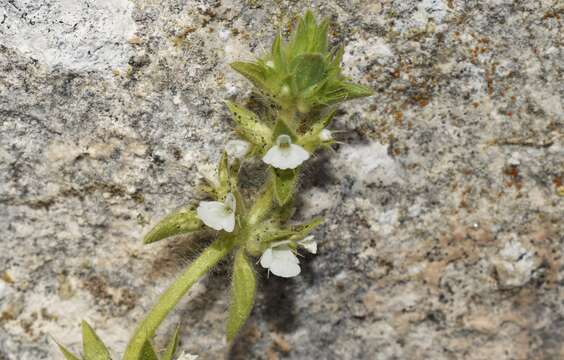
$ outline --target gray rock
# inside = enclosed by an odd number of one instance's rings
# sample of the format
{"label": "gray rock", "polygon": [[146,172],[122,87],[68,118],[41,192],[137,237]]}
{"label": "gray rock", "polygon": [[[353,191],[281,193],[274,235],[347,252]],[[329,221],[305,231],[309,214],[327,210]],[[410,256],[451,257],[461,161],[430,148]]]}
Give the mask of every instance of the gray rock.
{"label": "gray rock", "polygon": [[[182,348],[205,359],[240,359],[555,359],[564,357],[564,307],[562,303],[564,228],[563,146],[561,18],[564,8],[555,1],[313,1],[315,11],[333,19],[333,40],[346,42],[345,69],[350,76],[375,88],[376,96],[343,105],[334,128],[342,130],[335,154],[320,154],[304,173],[298,220],[323,215],[327,221],[315,234],[320,243],[318,255],[304,257],[302,276],[289,280],[270,277],[260,268],[261,283],[251,320],[234,346],[228,350],[223,332],[228,302],[228,263],[198,284],[158,334],[158,345],[179,321],[184,329]],[[304,2],[237,0],[211,1],[45,1],[12,0],[1,3],[0,18],[0,360],[62,359],[48,334],[79,352],[79,322],[88,319],[118,357],[134,328],[165,287],[209,238],[185,238],[144,246],[139,239],[163,214],[198,199],[196,185],[215,163],[232,128],[223,99],[245,100],[252,87],[230,69],[227,63],[256,55],[305,8]]]}

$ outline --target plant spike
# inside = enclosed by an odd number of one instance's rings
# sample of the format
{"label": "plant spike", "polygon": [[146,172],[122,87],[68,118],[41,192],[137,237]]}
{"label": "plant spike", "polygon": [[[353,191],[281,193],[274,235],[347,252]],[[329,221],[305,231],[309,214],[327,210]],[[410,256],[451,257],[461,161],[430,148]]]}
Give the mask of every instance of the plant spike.
{"label": "plant spike", "polygon": [[[328,31],[329,23],[326,19],[318,23],[310,10],[299,20],[295,30],[287,42],[279,34],[275,36],[270,52],[255,61],[231,63],[232,68],[249,80],[264,99],[260,104],[265,107],[263,112],[254,112],[230,101],[225,101],[236,125],[235,132],[240,138],[231,142],[222,154],[218,165],[217,182],[212,184],[209,194],[214,201],[201,201],[197,209],[183,209],[164,218],[145,238],[145,243],[150,243],[172,236],[210,228],[219,231],[217,239],[197,257],[160,297],[157,303],[140,324],[130,340],[123,357],[124,360],[155,360],[157,356],[150,342],[160,324],[196,281],[233,251],[235,251],[231,292],[232,297],[226,326],[227,340],[232,341],[243,326],[251,313],[257,286],[253,262],[248,257],[260,257],[260,263],[275,275],[286,277],[296,276],[301,270],[296,252],[300,249],[313,253],[317,253],[317,245],[310,234],[323,220],[318,218],[296,226],[289,221],[295,212],[293,202],[303,165],[316,150],[327,148],[334,142],[328,128],[335,113],[335,105],[346,100],[372,95],[372,90],[365,86],[355,84],[342,74],[341,63],[343,52],[342,46],[329,50]],[[248,198],[239,186],[240,168],[250,157],[257,157],[269,165],[265,184]],[[178,343],[178,328],[169,344],[161,360],[171,360]]]}

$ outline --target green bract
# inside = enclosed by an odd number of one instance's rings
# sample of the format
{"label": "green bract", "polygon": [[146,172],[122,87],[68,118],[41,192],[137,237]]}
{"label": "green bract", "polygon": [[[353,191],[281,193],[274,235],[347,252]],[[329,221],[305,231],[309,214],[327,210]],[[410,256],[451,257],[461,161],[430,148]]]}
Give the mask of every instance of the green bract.
{"label": "green bract", "polygon": [[371,95],[372,90],[364,86],[352,83],[342,73],[340,65],[344,48],[339,47],[329,50],[327,37],[328,23],[327,19],[318,24],[309,10],[304,17],[299,20],[296,30],[286,44],[279,34],[275,39],[270,53],[253,62],[235,62],[231,64],[234,69],[244,76],[256,86],[258,91],[266,96],[282,108],[288,110],[297,110],[303,114],[318,108],[328,106],[348,100]]}
{"label": "green bract", "polygon": [[[309,234],[324,221],[317,218],[299,225],[290,220],[296,209],[293,202],[302,174],[302,166],[317,149],[328,147],[335,143],[328,128],[335,114],[334,105],[340,102],[373,94],[369,88],[351,82],[341,72],[342,46],[329,50],[327,36],[328,20],[317,23],[312,13],[308,11],[300,21],[287,43],[280,35],[275,37],[271,52],[252,62],[234,62],[232,67],[252,82],[263,99],[264,109],[254,112],[229,100],[225,103],[232,116],[239,139],[232,141],[232,147],[223,152],[219,160],[216,179],[210,179],[206,191],[211,199],[200,202],[198,206],[184,208],[165,217],[145,236],[144,243],[150,244],[166,238],[212,229],[217,230],[217,237],[184,271],[160,297],[156,305],[139,324],[124,353],[123,360],[159,360],[150,342],[159,326],[195,282],[219,262],[227,258],[233,258],[231,298],[226,328],[228,341],[233,341],[252,311],[257,285],[255,265],[259,256],[261,266],[278,276],[291,277],[300,273],[299,260],[294,253],[300,248],[316,254],[317,245]],[[267,163],[266,181],[258,191],[241,191],[240,183],[245,181],[240,174],[240,168],[253,159]],[[108,360],[109,354],[105,347],[88,325],[83,323],[84,360]],[[171,360],[178,340],[177,331],[160,360]],[[67,360],[79,359],[60,346]]]}

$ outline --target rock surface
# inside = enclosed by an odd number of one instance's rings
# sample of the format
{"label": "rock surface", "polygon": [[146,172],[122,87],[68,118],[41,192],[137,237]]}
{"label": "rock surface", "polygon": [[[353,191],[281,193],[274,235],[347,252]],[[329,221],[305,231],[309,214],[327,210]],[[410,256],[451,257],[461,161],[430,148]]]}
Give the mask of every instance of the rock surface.
{"label": "rock surface", "polygon": [[[563,359],[564,355],[564,268],[563,263],[564,205],[563,91],[562,4],[554,1],[462,1],[458,0],[362,1],[326,0],[312,2],[314,10],[333,19],[333,41],[346,43],[345,65],[348,75],[375,88],[376,96],[344,105],[334,127],[343,131],[335,154],[320,154],[304,173],[298,220],[321,215],[328,221],[315,233],[320,242],[319,255],[303,258],[302,276],[288,280],[271,277],[260,269],[261,284],[253,315],[239,340],[228,350],[223,332],[227,306],[227,265],[198,284],[159,333],[158,344],[178,321],[185,329],[181,348],[206,359]],[[2,0],[0,12],[0,360],[61,359],[49,335],[79,351],[79,322],[86,318],[119,357],[132,330],[163,289],[196,253],[194,246],[207,238],[176,239],[144,247],[139,239],[163,214],[197,199],[196,185],[217,159],[232,127],[222,99],[245,101],[252,87],[228,67],[228,62],[257,54],[306,7],[306,2],[283,0],[164,1]]]}

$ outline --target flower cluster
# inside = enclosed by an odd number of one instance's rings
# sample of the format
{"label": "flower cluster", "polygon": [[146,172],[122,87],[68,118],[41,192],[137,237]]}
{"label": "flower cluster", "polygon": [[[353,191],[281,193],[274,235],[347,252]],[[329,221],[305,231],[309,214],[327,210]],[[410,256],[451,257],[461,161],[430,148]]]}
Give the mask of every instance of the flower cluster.
{"label": "flower cluster", "polygon": [[[165,217],[145,236],[144,243],[149,244],[174,236],[212,229],[216,231],[217,239],[200,254],[162,295],[157,304],[140,324],[129,343],[124,355],[124,360],[158,360],[149,341],[163,320],[195,282],[220,261],[233,252],[231,299],[226,331],[228,341],[232,341],[251,313],[257,286],[254,257],[270,273],[283,278],[295,277],[301,273],[298,251],[316,254],[319,247],[311,232],[324,221],[318,218],[298,225],[292,218],[294,208],[293,201],[304,164],[319,150],[330,147],[335,141],[330,125],[335,113],[335,105],[344,101],[370,95],[372,91],[367,87],[353,83],[341,73],[342,46],[329,50],[328,21],[317,22],[309,10],[298,22],[296,29],[286,43],[279,34],[275,38],[271,50],[253,62],[234,62],[232,67],[250,81],[262,97],[264,108],[254,112],[239,104],[229,101],[225,102],[234,120],[237,137],[227,142],[220,159],[216,176],[205,189],[209,198],[199,202],[198,206],[183,208]],[[241,182],[246,181],[239,170],[250,161],[261,161],[267,169],[267,179],[263,186],[255,192],[241,191]]]}

